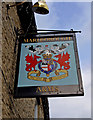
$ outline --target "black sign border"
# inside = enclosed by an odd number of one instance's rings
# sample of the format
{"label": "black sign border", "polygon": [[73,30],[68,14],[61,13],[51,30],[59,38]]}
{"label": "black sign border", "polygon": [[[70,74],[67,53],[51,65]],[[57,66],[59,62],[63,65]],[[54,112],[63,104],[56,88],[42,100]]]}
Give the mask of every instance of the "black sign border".
{"label": "black sign border", "polygon": [[[79,83],[78,85],[71,85],[57,86],[53,86],[55,89],[56,87],[60,90],[58,91],[52,91],[54,92],[50,91],[44,92],[40,91],[36,92],[38,88],[38,87],[39,86],[31,87],[17,87],[18,82],[19,68],[20,61],[21,47],[21,43],[24,43],[23,38],[24,40],[24,37],[20,37],[18,51],[18,53],[16,67],[15,81],[14,86],[14,98],[27,98],[42,97],[64,97],[79,96],[84,96],[84,92],[82,82],[81,72],[80,67],[78,53],[76,40],[76,36],[75,33],[71,33],[71,34],[62,35],[48,36],[44,36],[40,37],[40,38],[44,37],[42,38],[58,37],[67,37],[65,36],[69,37],[68,36],[73,38],[74,49],[76,61],[76,65]],[[45,87],[43,86],[41,86],[39,87],[42,91],[42,87]],[[34,38],[38,38],[36,37],[31,37],[32,35],[29,37]],[[45,86],[47,87],[48,87],[50,86]],[[52,87],[51,85],[50,87]],[[68,92],[67,90],[68,88]],[[63,89],[63,93],[62,91]]]}

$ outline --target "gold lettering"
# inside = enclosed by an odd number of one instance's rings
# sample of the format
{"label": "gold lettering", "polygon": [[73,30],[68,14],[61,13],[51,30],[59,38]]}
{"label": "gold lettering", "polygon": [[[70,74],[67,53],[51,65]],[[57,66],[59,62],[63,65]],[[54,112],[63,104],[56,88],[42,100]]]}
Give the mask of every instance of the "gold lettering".
{"label": "gold lettering", "polygon": [[48,93],[49,92],[58,92],[59,90],[59,89],[56,85],[55,87],[51,86],[46,86],[48,87],[38,87],[36,91],[37,92],[43,92],[41,93],[46,92]]}
{"label": "gold lettering", "polygon": [[69,41],[71,39],[69,36]]}
{"label": "gold lettering", "polygon": [[28,42],[28,39],[24,39],[24,42]]}
{"label": "gold lettering", "polygon": [[28,40],[31,42],[32,42],[32,39]]}
{"label": "gold lettering", "polygon": [[52,85],[51,87],[51,91],[53,92],[54,91],[54,87]]}
{"label": "gold lettering", "polygon": [[44,38],[40,38],[40,41],[44,40],[42,39]]}
{"label": "gold lettering", "polygon": [[44,41],[46,41],[46,38],[44,38]]}
{"label": "gold lettering", "polygon": [[38,40],[41,41],[41,38]]}
{"label": "gold lettering", "polygon": [[28,38],[27,41],[28,42],[29,42]]}
{"label": "gold lettering", "polygon": [[[37,38],[31,39],[32,38],[28,39],[24,39],[24,42],[32,42],[45,41],[52,41],[56,40],[56,41],[60,40],[60,38],[58,37],[54,38],[39,38],[35,39]],[[61,40],[64,40],[63,39],[62,37]],[[65,39],[66,39],[68,38],[64,38],[65,41]],[[70,36],[69,39],[70,41]]]}
{"label": "gold lettering", "polygon": [[33,41],[34,43],[34,38]]}
{"label": "gold lettering", "polygon": [[66,39],[67,41],[67,36]]}
{"label": "gold lettering", "polygon": [[37,41],[38,43],[39,39],[38,37]]}
{"label": "gold lettering", "polygon": [[58,92],[59,90],[57,86],[55,88],[55,92]]}
{"label": "gold lettering", "polygon": [[53,40],[55,39],[54,37]]}
{"label": "gold lettering", "polygon": [[36,39],[33,39],[33,42],[36,42]]}
{"label": "gold lettering", "polygon": [[60,39],[63,40],[63,37]]}
{"label": "gold lettering", "polygon": [[51,37],[51,42],[53,40]]}
{"label": "gold lettering", "polygon": [[47,87],[49,92],[51,92],[51,88],[49,86]]}
{"label": "gold lettering", "polygon": [[50,41],[50,38],[48,38],[48,41]]}
{"label": "gold lettering", "polygon": [[26,39],[24,39],[24,42],[26,42]]}
{"label": "gold lettering", "polygon": [[42,87],[42,92],[47,92],[47,87]]}
{"label": "gold lettering", "polygon": [[55,39],[58,40],[58,37]]}
{"label": "gold lettering", "polygon": [[41,88],[39,86],[36,91],[37,92],[42,92]]}
{"label": "gold lettering", "polygon": [[50,38],[47,38],[47,42],[49,39]]}

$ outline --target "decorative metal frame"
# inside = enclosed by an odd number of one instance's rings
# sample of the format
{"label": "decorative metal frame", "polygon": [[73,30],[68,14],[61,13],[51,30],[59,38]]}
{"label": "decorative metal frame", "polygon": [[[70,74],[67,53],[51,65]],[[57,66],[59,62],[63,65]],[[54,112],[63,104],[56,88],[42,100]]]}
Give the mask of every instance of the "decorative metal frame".
{"label": "decorative metal frame", "polygon": [[[59,90],[60,91],[54,92],[55,91],[51,92],[53,91],[49,92],[41,92],[43,91],[36,92],[36,91],[38,87],[38,86],[21,87],[17,87],[18,83],[19,68],[20,60],[21,48],[21,44],[25,42],[23,41],[24,37],[25,36],[21,36],[20,38],[20,41],[18,51],[17,65],[16,70],[15,83],[14,94],[14,98],[24,98],[39,97],[63,97],[70,96],[68,97],[73,96],[83,96],[84,94],[83,86],[82,84],[82,80],[80,68],[78,53],[77,47],[76,38],[75,32],[79,32],[77,31],[71,31],[65,32],[56,31],[51,33],[53,34],[51,36],[49,32],[42,35],[42,34],[33,35],[29,34],[25,38],[44,38],[59,37],[72,37],[74,47],[74,51],[75,55],[76,64],[78,79],[78,85],[67,85],[57,86]],[[43,86],[39,86],[40,88],[41,90]],[[56,87],[55,85],[54,87]]]}

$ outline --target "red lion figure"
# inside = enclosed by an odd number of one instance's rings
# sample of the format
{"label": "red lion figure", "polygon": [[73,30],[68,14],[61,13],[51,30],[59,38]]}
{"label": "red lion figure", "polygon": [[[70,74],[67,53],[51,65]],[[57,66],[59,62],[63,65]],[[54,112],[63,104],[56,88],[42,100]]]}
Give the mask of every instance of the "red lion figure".
{"label": "red lion figure", "polygon": [[70,68],[69,62],[66,61],[69,61],[70,56],[66,51],[66,54],[64,54],[64,51],[62,57],[61,54],[54,56],[55,57],[59,59],[57,60],[53,60],[59,63],[60,65],[60,69],[58,70],[62,70],[62,66],[63,66],[65,70],[71,69]]}
{"label": "red lion figure", "polygon": [[26,64],[26,71],[31,71],[33,67],[35,72],[35,66],[40,62],[42,61],[40,60],[41,61],[37,61],[38,58],[42,58],[39,56],[34,55],[34,57],[31,56],[33,55],[29,56],[29,54],[25,57],[26,59],[24,60],[28,61],[26,62],[31,64]]}

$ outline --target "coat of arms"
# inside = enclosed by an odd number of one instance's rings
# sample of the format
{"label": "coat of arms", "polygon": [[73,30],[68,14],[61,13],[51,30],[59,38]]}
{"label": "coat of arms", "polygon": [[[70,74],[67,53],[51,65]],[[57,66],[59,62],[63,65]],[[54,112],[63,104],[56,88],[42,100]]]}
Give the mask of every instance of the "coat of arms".
{"label": "coat of arms", "polygon": [[[37,45],[24,46],[29,50],[29,54],[28,54],[25,56],[26,66],[25,70],[29,73],[27,73],[27,78],[33,80],[41,81],[50,82],[54,80],[58,80],[62,79],[66,77],[68,77],[68,70],[70,69],[70,65],[69,58],[70,60],[70,55],[68,51],[66,51],[66,49],[69,45],[69,43],[67,43],[65,44],[57,45],[59,44],[46,45],[48,44],[42,45],[39,44]],[[52,75],[50,74],[55,73]],[[45,75],[45,77],[42,76]]]}

